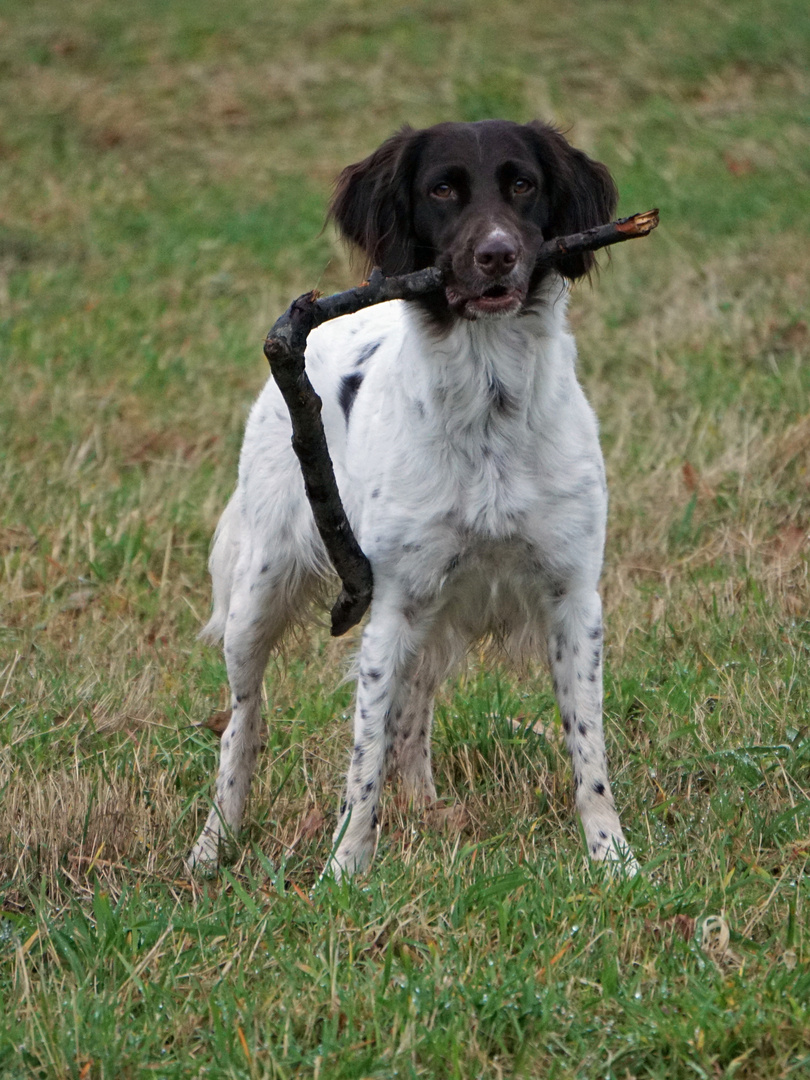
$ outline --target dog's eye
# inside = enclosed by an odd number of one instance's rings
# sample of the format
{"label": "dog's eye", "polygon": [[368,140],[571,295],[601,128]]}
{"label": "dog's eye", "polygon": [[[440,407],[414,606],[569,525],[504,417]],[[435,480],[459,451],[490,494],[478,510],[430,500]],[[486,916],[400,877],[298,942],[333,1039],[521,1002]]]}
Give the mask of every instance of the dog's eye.
{"label": "dog's eye", "polygon": [[455,195],[455,190],[448,182],[441,182],[432,187],[431,194],[434,198],[445,200],[453,198]]}
{"label": "dog's eye", "polygon": [[512,192],[516,195],[522,195],[530,193],[534,189],[534,185],[532,181],[523,177],[519,177],[512,183]]}

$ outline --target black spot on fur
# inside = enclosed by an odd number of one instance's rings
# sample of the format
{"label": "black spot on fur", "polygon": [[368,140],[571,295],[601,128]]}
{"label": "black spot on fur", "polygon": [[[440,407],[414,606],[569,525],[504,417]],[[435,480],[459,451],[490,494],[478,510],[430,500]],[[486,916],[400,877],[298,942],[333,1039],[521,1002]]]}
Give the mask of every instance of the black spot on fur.
{"label": "black spot on fur", "polygon": [[339,393],[339,402],[344,414],[347,424],[357,394],[364,378],[363,374],[359,372],[355,372],[342,378]]}
{"label": "black spot on fur", "polygon": [[599,838],[603,840],[607,840],[608,836],[606,832],[600,830],[599,834]]}
{"label": "black spot on fur", "polygon": [[571,722],[567,716],[563,716],[562,721],[563,728],[567,736],[570,732],[571,728]]}
{"label": "black spot on fur", "polygon": [[597,626],[589,630],[589,636],[592,640],[596,640],[600,639],[602,635],[602,631],[601,627]]}
{"label": "black spot on fur", "polygon": [[369,669],[367,673],[368,678],[373,681],[378,681],[382,676],[382,672],[377,669]]}
{"label": "black spot on fur", "polygon": [[359,367],[370,359],[380,347],[382,343],[381,341],[377,341],[365,345],[358,355],[354,366]]}
{"label": "black spot on fur", "polygon": [[515,404],[501,381],[493,376],[490,376],[488,388],[490,399],[495,411],[503,415],[507,415],[514,412]]}
{"label": "black spot on fur", "polygon": [[260,573],[263,574],[267,573],[269,569],[269,564],[264,564],[261,568]]}
{"label": "black spot on fur", "polygon": [[344,799],[341,803],[339,813],[341,817],[346,813],[347,809],[347,803]]}
{"label": "black spot on fur", "polygon": [[377,812],[376,808],[372,811],[371,820],[371,828],[376,829],[379,821]]}
{"label": "black spot on fur", "polygon": [[581,736],[585,737],[589,731],[587,724],[581,722],[578,726],[578,731]]}
{"label": "black spot on fur", "polygon": [[593,785],[593,790],[597,795],[602,796],[605,794],[605,787],[602,781],[596,781]]}
{"label": "black spot on fur", "polygon": [[379,488],[375,488],[371,493],[371,499],[375,499],[379,498],[380,494],[380,490]]}

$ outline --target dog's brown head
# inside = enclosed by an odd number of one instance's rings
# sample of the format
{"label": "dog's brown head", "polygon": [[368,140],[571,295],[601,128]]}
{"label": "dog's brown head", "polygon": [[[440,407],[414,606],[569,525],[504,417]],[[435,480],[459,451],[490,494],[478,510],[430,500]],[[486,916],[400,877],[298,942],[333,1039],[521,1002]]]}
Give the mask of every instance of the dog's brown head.
{"label": "dog's brown head", "polygon": [[[516,314],[531,301],[548,270],[534,265],[538,248],[546,240],[584,230],[611,220],[617,201],[617,191],[607,168],[571,146],[557,130],[538,121],[526,125],[493,120],[473,123],[446,123],[418,131],[405,127],[364,160],[343,170],[329,212],[346,238],[361,247],[370,265],[379,266],[385,274],[407,273],[435,264],[445,271],[446,288],[441,302],[446,313],[470,318]],[[595,261],[592,252],[560,258],[557,269],[572,281],[588,273]]]}

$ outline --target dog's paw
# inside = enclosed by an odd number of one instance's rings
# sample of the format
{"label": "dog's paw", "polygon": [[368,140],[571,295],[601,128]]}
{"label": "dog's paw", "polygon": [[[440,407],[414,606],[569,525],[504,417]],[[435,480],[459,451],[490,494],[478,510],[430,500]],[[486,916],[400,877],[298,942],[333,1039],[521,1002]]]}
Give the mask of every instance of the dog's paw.
{"label": "dog's paw", "polygon": [[218,871],[220,866],[224,860],[225,848],[224,838],[220,834],[204,829],[185,861],[186,868],[193,874],[203,876],[214,876]]}
{"label": "dog's paw", "polygon": [[604,840],[600,839],[589,845],[589,854],[592,861],[603,865],[617,876],[632,878],[640,871],[640,867],[625,839],[614,835]]}
{"label": "dog's paw", "polygon": [[322,877],[330,877],[337,881],[348,878],[367,869],[372,861],[376,847],[377,836],[375,831],[369,838],[359,841],[353,840],[347,843],[345,839],[330,858],[323,872]]}

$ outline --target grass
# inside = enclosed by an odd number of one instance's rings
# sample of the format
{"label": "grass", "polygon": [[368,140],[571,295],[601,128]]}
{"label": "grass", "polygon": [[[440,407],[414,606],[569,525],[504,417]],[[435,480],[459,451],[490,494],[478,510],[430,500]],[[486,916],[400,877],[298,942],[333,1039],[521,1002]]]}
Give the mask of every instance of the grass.
{"label": "grass", "polygon": [[[0,429],[0,1074],[11,1078],[310,1077],[788,1078],[810,1075],[808,913],[810,714],[810,371],[807,328],[810,16],[799,0],[545,3],[446,0],[389,6],[356,0],[109,5],[96,0],[6,0],[0,12]],[[245,411],[266,376],[261,338],[291,297],[314,285],[333,291],[357,279],[340,245],[320,227],[333,176],[400,125],[490,116],[553,118],[615,172],[625,213],[660,205],[663,225],[650,240],[619,249],[571,305],[584,382],[600,416],[612,497],[604,592],[607,619],[606,720],[617,799],[644,872],[632,882],[613,881],[584,863],[550,685],[541,671],[522,679],[472,663],[438,703],[435,756],[442,807],[414,817],[389,798],[374,873],[352,884],[315,884],[328,849],[348,746],[351,687],[340,682],[354,644],[319,634],[299,641],[267,677],[267,741],[237,862],[216,880],[190,882],[179,862],[205,816],[218,745],[204,723],[226,705],[222,657],[194,640],[208,607],[206,545],[233,483]],[[721,915],[730,937],[715,947],[703,919]]]}

